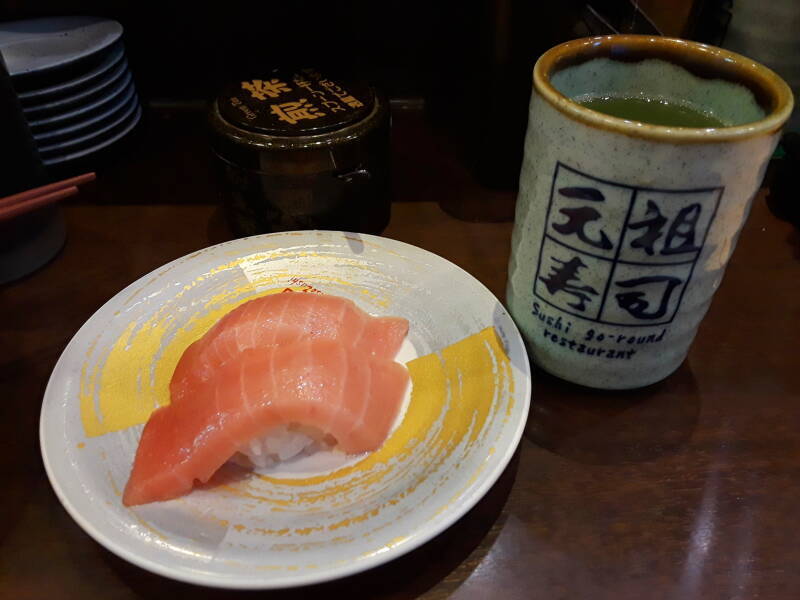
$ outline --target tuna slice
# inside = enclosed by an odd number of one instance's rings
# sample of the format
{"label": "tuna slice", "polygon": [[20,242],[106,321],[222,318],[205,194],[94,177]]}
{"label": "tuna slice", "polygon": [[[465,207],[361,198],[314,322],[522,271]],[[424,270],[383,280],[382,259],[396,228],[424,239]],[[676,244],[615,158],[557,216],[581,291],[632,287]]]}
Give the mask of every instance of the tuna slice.
{"label": "tuna slice", "polygon": [[372,356],[391,359],[395,357],[408,331],[408,320],[396,317],[373,317],[360,309],[350,300],[332,295],[309,293],[280,293],[264,296],[244,303],[226,315],[201,338],[189,346],[179,361],[170,384],[171,402],[176,403],[198,392],[196,388],[211,378],[219,367],[249,348],[283,346],[304,339],[324,339],[336,341]]}

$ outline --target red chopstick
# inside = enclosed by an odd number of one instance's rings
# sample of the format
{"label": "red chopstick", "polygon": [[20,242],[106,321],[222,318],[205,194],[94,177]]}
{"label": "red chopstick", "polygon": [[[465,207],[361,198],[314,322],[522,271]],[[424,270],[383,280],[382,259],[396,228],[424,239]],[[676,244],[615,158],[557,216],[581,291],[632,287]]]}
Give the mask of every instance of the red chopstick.
{"label": "red chopstick", "polygon": [[58,201],[70,196],[77,194],[79,190],[76,186],[70,186],[50,193],[36,196],[29,199],[10,206],[0,206],[0,222],[5,221],[30,211]]}
{"label": "red chopstick", "polygon": [[[40,197],[65,188],[74,187],[94,180],[96,176],[95,172],[90,172],[74,177],[35,188],[9,196],[0,199],[0,208],[4,208],[17,205],[22,203],[26,203],[31,199]],[[74,194],[74,192],[64,196],[59,197],[59,199]]]}

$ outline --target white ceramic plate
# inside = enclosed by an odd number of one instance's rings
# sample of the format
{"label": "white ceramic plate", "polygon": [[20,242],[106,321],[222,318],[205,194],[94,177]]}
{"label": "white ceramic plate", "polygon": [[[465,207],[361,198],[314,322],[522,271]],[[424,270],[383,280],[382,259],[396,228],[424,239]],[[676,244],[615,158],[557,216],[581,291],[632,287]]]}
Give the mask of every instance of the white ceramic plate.
{"label": "white ceramic plate", "polygon": [[128,123],[111,136],[92,146],[66,154],[57,155],[47,158],[43,158],[42,161],[45,166],[50,166],[64,163],[83,158],[104,149],[121,140],[130,133],[134,129],[141,119],[142,113],[141,107],[137,104],[136,108]]}
{"label": "white ceramic plate", "polygon": [[86,88],[54,100],[33,104],[23,107],[23,112],[27,119],[36,119],[43,113],[51,111],[66,110],[70,107],[87,102],[94,98],[98,98],[99,95],[120,81],[128,72],[128,68],[127,61],[124,60],[116,66],[106,75]]}
{"label": "white ceramic plate", "polygon": [[42,130],[32,135],[38,144],[49,144],[56,141],[74,137],[95,129],[102,127],[109,122],[116,119],[121,113],[126,111],[131,104],[138,104],[138,98],[136,95],[134,86],[130,86],[118,104],[114,103],[111,107],[84,120],[77,121],[71,125],[55,129]]}
{"label": "white ceramic plate", "polygon": [[0,48],[11,76],[37,72],[66,65],[101,51],[118,40],[122,34],[122,27],[117,21],[96,17],[70,16],[72,17],[52,17],[10,22],[0,24]]}
{"label": "white ceramic plate", "polygon": [[86,145],[87,143],[94,142],[94,146],[107,140],[103,138],[113,137],[120,128],[125,129],[129,127],[135,118],[134,113],[139,109],[138,102],[132,101],[126,109],[112,120],[98,128],[94,129],[90,132],[83,135],[45,145],[41,144],[37,147],[42,158],[45,159],[50,156],[57,157],[76,149]]}
{"label": "white ceramic plate", "polygon": [[34,133],[41,130],[55,127],[59,127],[76,119],[88,117],[100,110],[104,111],[110,107],[119,104],[127,95],[128,89],[134,87],[132,75],[128,70],[123,78],[112,86],[105,95],[86,104],[54,115],[36,119],[28,119],[28,125]]}
{"label": "white ceramic plate", "polygon": [[37,102],[44,102],[51,98],[62,96],[72,90],[83,86],[90,83],[118,65],[120,61],[124,59],[124,48],[121,45],[109,51],[108,56],[104,59],[100,65],[86,73],[68,81],[37,89],[18,93],[20,100],[24,106]]}
{"label": "white ceramic plate", "polygon": [[[70,342],[55,367],[45,393],[40,422],[41,449],[48,476],[62,504],[89,535],[120,557],[158,574],[193,583],[226,588],[279,588],[320,582],[353,574],[392,560],[426,542],[459,519],[489,490],[511,459],[524,429],[530,398],[530,370],[523,343],[508,313],[491,293],[469,274],[433,253],[399,242],[375,236],[308,230],[251,237],[214,246],[169,263],[124,289],[95,313]],[[413,387],[399,424],[379,451],[342,462],[332,456],[310,457],[251,474],[227,470],[212,484],[179,499],[128,509],[120,503],[143,424],[156,405],[167,402],[169,377],[183,349],[231,308],[264,293],[290,293],[330,293],[347,297],[372,314],[404,316],[410,320],[410,334],[399,358],[408,365]]]}

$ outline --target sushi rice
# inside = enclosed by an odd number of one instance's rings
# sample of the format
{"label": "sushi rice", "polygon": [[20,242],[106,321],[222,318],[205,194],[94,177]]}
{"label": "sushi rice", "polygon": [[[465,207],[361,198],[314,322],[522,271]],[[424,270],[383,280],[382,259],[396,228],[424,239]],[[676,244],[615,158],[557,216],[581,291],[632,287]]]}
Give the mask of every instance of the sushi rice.
{"label": "sushi rice", "polygon": [[336,440],[332,436],[323,434],[319,429],[293,423],[274,426],[265,436],[249,440],[229,461],[246,468],[271,468],[280,462],[284,462],[304,456],[308,456],[321,451],[330,451],[336,444]]}

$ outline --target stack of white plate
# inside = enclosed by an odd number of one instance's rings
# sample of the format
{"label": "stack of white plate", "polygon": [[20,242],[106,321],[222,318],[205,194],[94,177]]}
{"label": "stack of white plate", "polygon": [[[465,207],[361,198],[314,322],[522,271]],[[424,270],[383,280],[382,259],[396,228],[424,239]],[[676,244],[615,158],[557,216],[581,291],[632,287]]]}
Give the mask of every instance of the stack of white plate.
{"label": "stack of white plate", "polygon": [[0,49],[45,166],[59,167],[87,159],[130,134],[141,118],[141,109],[121,39],[123,28],[117,21],[94,17],[57,17],[0,23]]}

